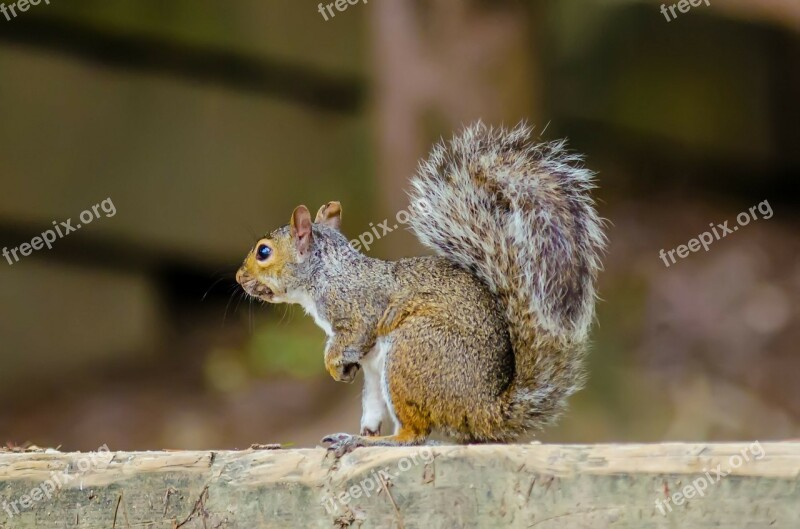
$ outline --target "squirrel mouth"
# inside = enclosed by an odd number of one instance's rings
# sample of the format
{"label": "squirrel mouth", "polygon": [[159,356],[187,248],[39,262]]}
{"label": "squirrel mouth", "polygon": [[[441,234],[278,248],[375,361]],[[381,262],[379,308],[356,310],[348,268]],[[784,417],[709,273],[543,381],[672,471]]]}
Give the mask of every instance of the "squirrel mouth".
{"label": "squirrel mouth", "polygon": [[272,290],[264,285],[258,285],[255,290],[257,296],[260,297],[270,299],[275,295]]}
{"label": "squirrel mouth", "polygon": [[273,299],[274,293],[268,286],[262,284],[255,281],[251,281],[246,283],[242,284],[242,287],[249,295],[267,300]]}

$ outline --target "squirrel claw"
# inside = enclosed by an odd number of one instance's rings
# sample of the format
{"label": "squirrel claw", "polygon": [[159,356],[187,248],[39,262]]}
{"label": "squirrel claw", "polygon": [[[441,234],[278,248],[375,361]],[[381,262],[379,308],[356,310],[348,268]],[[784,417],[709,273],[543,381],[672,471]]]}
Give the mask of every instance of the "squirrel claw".
{"label": "squirrel claw", "polygon": [[334,453],[334,455],[337,459],[348,453],[353,452],[356,448],[365,446],[365,445],[361,437],[343,433],[329,435],[322,439],[322,443],[329,444],[327,450]]}
{"label": "squirrel claw", "polygon": [[363,427],[361,430],[360,435],[363,437],[376,437],[380,435],[381,429],[381,424],[379,423],[376,429],[373,430],[367,427]]}
{"label": "squirrel claw", "polygon": [[345,433],[338,433],[336,434],[331,434],[323,438],[321,442],[323,443],[330,444],[336,443],[346,439],[346,438],[351,436]]}

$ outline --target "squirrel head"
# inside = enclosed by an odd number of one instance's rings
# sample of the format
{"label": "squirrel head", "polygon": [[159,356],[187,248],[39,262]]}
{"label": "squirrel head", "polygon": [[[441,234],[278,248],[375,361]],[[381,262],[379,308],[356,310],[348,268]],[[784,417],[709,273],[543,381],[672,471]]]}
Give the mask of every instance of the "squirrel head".
{"label": "squirrel head", "polygon": [[346,248],[354,252],[344,236],[340,233],[341,221],[341,206],[339,202],[329,202],[320,208],[313,223],[308,209],[303,205],[297,207],[293,212],[289,223],[259,240],[248,254],[236,275],[236,280],[249,295],[271,303],[285,303],[298,302],[298,298],[307,291],[313,280],[320,270],[323,253],[330,253],[326,247]]}

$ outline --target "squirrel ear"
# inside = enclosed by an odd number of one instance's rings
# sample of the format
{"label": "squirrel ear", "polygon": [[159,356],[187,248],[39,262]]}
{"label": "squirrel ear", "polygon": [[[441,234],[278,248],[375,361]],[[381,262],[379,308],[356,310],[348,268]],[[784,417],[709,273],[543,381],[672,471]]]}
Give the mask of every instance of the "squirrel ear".
{"label": "squirrel ear", "polygon": [[305,258],[310,250],[313,239],[310,213],[306,206],[302,205],[295,208],[290,221],[290,234],[295,243],[296,248],[301,258]]}
{"label": "squirrel ear", "polygon": [[318,211],[314,222],[318,224],[322,224],[333,228],[341,232],[341,218],[342,210],[340,202],[336,201],[332,201],[322,206]]}

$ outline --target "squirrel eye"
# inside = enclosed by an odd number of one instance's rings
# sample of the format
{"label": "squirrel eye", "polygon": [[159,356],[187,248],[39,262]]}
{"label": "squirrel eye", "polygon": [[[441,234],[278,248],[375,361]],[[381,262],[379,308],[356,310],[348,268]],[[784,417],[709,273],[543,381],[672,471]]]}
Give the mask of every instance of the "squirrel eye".
{"label": "squirrel eye", "polygon": [[271,256],[272,250],[268,245],[262,244],[257,248],[256,255],[257,260],[261,261],[265,261]]}

